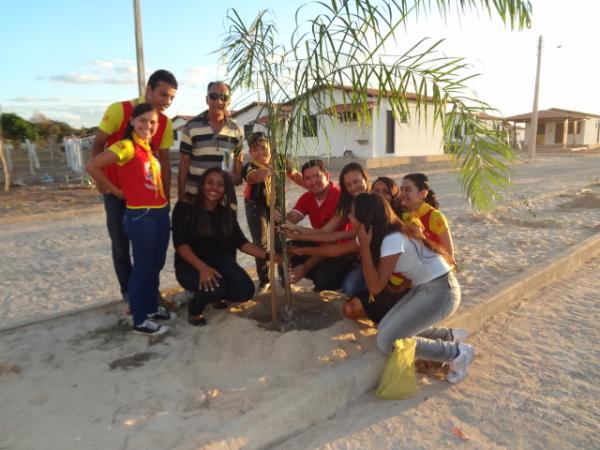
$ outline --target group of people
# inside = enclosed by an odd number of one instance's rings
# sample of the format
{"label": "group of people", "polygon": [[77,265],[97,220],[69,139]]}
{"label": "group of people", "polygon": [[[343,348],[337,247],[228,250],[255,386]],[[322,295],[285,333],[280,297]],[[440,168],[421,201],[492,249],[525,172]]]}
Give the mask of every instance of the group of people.
{"label": "group of people", "polygon": [[[177,81],[171,73],[162,69],[151,75],[143,98],[111,104],[102,119],[87,169],[103,194],[114,265],[124,300],[128,302],[136,334],[157,335],[169,330],[163,323],[176,316],[160,304],[159,275],[165,263],[171,229],[175,251],[175,272],[178,282],[193,295],[188,307],[188,322],[195,326],[207,325],[204,310],[210,303],[215,308],[226,308],[228,302],[245,302],[271,285],[267,264],[272,258],[279,268],[279,280],[283,280],[281,255],[267,252],[270,207],[271,159],[268,135],[258,132],[248,137],[249,161],[243,165],[243,130],[229,117],[230,87],[222,81],[209,83],[206,98],[208,109],[183,126],[178,175],[178,198],[170,217],[170,165],[168,152],[173,143],[172,123],[163,113],[176,95]],[[348,319],[369,319],[378,324],[377,344],[384,353],[391,353],[398,338],[415,337],[417,358],[450,363],[449,382],[456,382],[465,377],[475,352],[472,346],[463,342],[468,337],[465,330],[433,326],[454,313],[460,303],[460,288],[453,273],[454,252],[450,230],[426,175],[418,173],[405,175],[399,187],[391,178],[381,177],[371,183],[367,170],[353,161],[340,170],[339,184],[332,181],[324,162],[313,158],[296,171],[290,168],[287,177],[306,190],[276,228],[288,238],[290,284],[305,278],[313,281],[315,291],[341,290],[348,296],[342,311]],[[245,182],[244,203],[252,243],[245,236],[238,222],[235,186]],[[256,258],[258,286],[236,260],[237,249]],[[297,225],[307,216],[311,227]]]}

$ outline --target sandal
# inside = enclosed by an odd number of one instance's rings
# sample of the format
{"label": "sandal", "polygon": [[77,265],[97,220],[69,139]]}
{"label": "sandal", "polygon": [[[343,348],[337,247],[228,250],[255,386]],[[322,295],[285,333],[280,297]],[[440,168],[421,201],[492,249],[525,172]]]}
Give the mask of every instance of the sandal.
{"label": "sandal", "polygon": [[193,315],[188,315],[188,323],[194,326],[203,326],[207,325],[207,322],[203,314],[200,314],[195,316]]}
{"label": "sandal", "polygon": [[222,299],[221,300],[217,300],[212,303],[213,308],[216,309],[226,309],[228,306],[228,304],[226,300]]}

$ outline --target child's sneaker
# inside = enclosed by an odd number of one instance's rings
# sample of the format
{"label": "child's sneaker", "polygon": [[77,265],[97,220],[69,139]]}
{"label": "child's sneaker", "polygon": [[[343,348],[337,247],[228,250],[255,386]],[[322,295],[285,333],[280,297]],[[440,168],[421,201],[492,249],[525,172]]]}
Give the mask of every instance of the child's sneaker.
{"label": "child's sneaker", "polygon": [[467,331],[465,329],[459,328],[451,328],[452,338],[453,336],[452,342],[459,343],[465,342],[469,335]]}
{"label": "child's sneaker", "polygon": [[159,306],[156,312],[151,314],[147,314],[147,318],[151,320],[158,320],[158,321],[174,319],[176,318],[176,314],[172,312],[170,312],[165,308],[161,306]]}
{"label": "child's sneaker", "polygon": [[450,363],[450,370],[447,376],[447,381],[453,384],[457,383],[466,377],[468,372],[469,367],[474,358],[475,352],[472,345],[461,343],[458,345],[459,349],[459,354]]}
{"label": "child's sneaker", "polygon": [[155,335],[160,335],[166,333],[169,329],[167,326],[159,324],[151,320],[147,319],[141,324],[137,326],[133,325],[133,332],[135,333],[152,336]]}

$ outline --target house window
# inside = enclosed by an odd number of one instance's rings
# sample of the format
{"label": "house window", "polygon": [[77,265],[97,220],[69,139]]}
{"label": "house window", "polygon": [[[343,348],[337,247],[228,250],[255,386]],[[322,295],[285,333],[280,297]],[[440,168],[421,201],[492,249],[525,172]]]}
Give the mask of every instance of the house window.
{"label": "house window", "polygon": [[462,139],[463,135],[462,130],[462,126],[458,124],[454,126],[454,138],[457,139]]}
{"label": "house window", "polygon": [[581,134],[582,122],[580,121],[577,122],[576,130],[576,134]]}
{"label": "house window", "polygon": [[244,125],[244,134],[246,138],[249,138],[253,133],[254,128],[254,124],[253,123],[249,123]]}
{"label": "house window", "polygon": [[338,113],[337,117],[340,122],[355,122],[358,120],[357,117],[357,113],[354,111],[343,111],[345,112]]}
{"label": "house window", "polygon": [[303,137],[317,137],[317,119],[316,115],[311,115],[309,116],[304,116],[303,121],[302,127]]}
{"label": "house window", "polygon": [[537,135],[544,135],[545,133],[545,123],[538,123],[537,128]]}
{"label": "house window", "polygon": [[391,154],[395,153],[395,122],[394,117],[392,111],[386,111],[386,141],[385,150],[387,154]]}

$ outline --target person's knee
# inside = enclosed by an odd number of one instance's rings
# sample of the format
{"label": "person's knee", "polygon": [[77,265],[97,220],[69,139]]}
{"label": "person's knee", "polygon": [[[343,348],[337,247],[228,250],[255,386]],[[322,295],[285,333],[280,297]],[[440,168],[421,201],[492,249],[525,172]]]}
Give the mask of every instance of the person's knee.
{"label": "person's knee", "polygon": [[345,317],[351,320],[356,320],[360,319],[362,315],[361,313],[362,311],[358,309],[353,300],[352,300],[345,302],[342,308],[342,312],[344,316]]}
{"label": "person's knee", "polygon": [[379,329],[377,336],[377,346],[383,353],[388,354],[391,352],[395,339],[392,337],[387,335],[383,330]]}
{"label": "person's knee", "polygon": [[249,282],[240,283],[240,285],[236,287],[236,289],[231,292],[231,296],[230,301],[239,303],[247,301],[254,297],[255,289],[254,285],[249,278]]}

